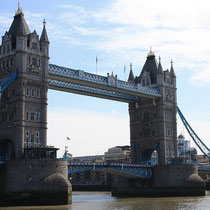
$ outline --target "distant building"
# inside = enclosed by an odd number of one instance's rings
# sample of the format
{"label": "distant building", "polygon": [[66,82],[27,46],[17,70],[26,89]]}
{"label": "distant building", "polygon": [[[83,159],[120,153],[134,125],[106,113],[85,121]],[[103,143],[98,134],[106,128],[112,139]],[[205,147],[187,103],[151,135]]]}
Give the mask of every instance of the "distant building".
{"label": "distant building", "polygon": [[[71,175],[71,183],[73,187],[73,190],[110,190],[113,180],[114,175],[103,171],[88,170],[90,171],[86,171],[74,174]],[[105,155],[84,156],[74,157],[70,158],[69,161],[88,163],[93,162],[119,162],[124,163],[130,162],[130,146],[117,146],[115,147],[109,148],[107,152],[105,152]]]}
{"label": "distant building", "polygon": [[126,162],[130,162],[130,146],[117,146],[115,147],[109,148],[107,152],[105,152],[105,161],[108,162],[119,162],[123,163]]}
{"label": "distant building", "polygon": [[193,148],[190,148],[189,156],[190,158],[193,162],[197,162],[197,152],[196,148],[192,147]]}
{"label": "distant building", "polygon": [[[197,160],[198,164],[203,165],[209,165],[210,163],[209,159],[204,155],[197,155]],[[208,155],[210,156],[210,152]]]}
{"label": "distant building", "polygon": [[193,162],[197,162],[197,152],[196,148],[192,147],[190,147],[190,142],[189,140],[185,140],[185,139],[184,135],[180,134],[178,137],[178,156],[181,157],[185,157],[189,160],[192,160]]}
{"label": "distant building", "polygon": [[184,156],[187,154],[189,154],[190,150],[190,142],[189,140],[185,140],[185,138],[181,133],[178,137],[178,153],[179,157]]}
{"label": "distant building", "polygon": [[95,155],[91,156],[85,156],[73,157],[72,160],[76,162],[88,162],[86,163],[95,162],[104,162],[104,155]]}

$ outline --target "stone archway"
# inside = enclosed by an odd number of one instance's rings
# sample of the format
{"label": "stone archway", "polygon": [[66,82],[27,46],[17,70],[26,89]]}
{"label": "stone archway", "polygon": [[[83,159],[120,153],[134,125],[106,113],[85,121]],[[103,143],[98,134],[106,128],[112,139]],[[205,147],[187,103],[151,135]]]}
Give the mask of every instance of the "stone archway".
{"label": "stone archway", "polygon": [[0,158],[4,160],[9,160],[14,158],[14,154],[12,148],[12,144],[10,140],[8,139],[3,139],[5,140],[1,140],[0,143]]}
{"label": "stone archway", "polygon": [[158,162],[158,158],[159,154],[158,156],[158,151],[154,149],[147,149],[143,151],[142,156],[142,163],[145,164],[153,165],[156,164],[154,165],[158,164],[159,160]]}

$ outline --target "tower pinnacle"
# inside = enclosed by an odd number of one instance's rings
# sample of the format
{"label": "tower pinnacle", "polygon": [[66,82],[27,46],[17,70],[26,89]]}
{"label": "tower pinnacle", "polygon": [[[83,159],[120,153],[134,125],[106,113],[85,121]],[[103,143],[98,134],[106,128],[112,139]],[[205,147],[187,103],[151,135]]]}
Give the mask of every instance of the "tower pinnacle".
{"label": "tower pinnacle", "polygon": [[132,69],[132,63],[130,63],[130,71],[128,79],[129,82],[134,82],[134,75]]}
{"label": "tower pinnacle", "polygon": [[154,56],[154,51],[152,51],[152,47],[150,45],[150,50],[148,54],[148,57],[153,56]]}
{"label": "tower pinnacle", "polygon": [[47,25],[46,24],[46,20],[44,18],[43,22],[43,26]]}
{"label": "tower pinnacle", "polygon": [[44,18],[43,23],[43,28],[40,40],[41,42],[45,42],[49,43],[49,42],[46,29],[45,24],[46,26],[46,21]]}
{"label": "tower pinnacle", "polygon": [[173,66],[173,61],[171,59],[171,64],[170,73],[172,77],[176,77],[175,72]]}
{"label": "tower pinnacle", "polygon": [[15,16],[22,14],[23,14],[22,8],[20,6],[20,2],[18,2],[18,8],[19,9],[15,10]]}
{"label": "tower pinnacle", "polygon": [[163,73],[163,69],[161,63],[161,57],[159,56],[158,60],[159,58],[159,62],[157,72],[158,74],[162,74]]}

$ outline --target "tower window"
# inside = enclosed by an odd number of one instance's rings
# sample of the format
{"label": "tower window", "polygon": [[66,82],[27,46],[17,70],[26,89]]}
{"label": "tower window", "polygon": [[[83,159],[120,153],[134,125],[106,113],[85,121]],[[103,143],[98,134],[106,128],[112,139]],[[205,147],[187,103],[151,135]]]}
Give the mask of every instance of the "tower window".
{"label": "tower window", "polygon": [[40,98],[40,89],[37,89],[36,92],[36,97],[39,98]]}
{"label": "tower window", "polygon": [[34,114],[35,113],[31,112],[31,121],[34,121]]}
{"label": "tower window", "polygon": [[31,143],[34,143],[34,134],[31,134]]}
{"label": "tower window", "polygon": [[149,137],[150,135],[150,129],[145,129],[144,132],[144,137]]}
{"label": "tower window", "polygon": [[143,137],[143,132],[139,132],[139,137]]}
{"label": "tower window", "polygon": [[13,59],[10,59],[10,65],[13,66]]}
{"label": "tower window", "polygon": [[38,122],[40,121],[40,113],[36,112],[35,115],[35,121]]}
{"label": "tower window", "polygon": [[143,120],[149,120],[150,116],[150,115],[149,111],[145,111],[144,113],[143,111]]}
{"label": "tower window", "polygon": [[32,58],[32,65],[37,65],[37,58]]}
{"label": "tower window", "polygon": [[3,46],[3,54],[7,53],[6,52],[5,46]]}
{"label": "tower window", "polygon": [[26,88],[26,96],[30,96],[30,89],[28,88]]}
{"label": "tower window", "polygon": [[32,49],[37,49],[37,43],[36,42],[32,42]]}
{"label": "tower window", "polygon": [[26,131],[26,137],[29,137],[29,131]]}
{"label": "tower window", "polygon": [[40,135],[38,130],[36,133],[36,137],[39,137]]}
{"label": "tower window", "polygon": [[35,90],[33,88],[31,91],[31,97],[35,97]]}
{"label": "tower window", "polygon": [[2,113],[2,122],[7,122],[7,112],[5,111],[3,112]]}
{"label": "tower window", "polygon": [[26,121],[29,121],[29,112],[26,112]]}
{"label": "tower window", "polygon": [[7,48],[7,53],[11,52],[10,51],[10,45],[8,43]]}

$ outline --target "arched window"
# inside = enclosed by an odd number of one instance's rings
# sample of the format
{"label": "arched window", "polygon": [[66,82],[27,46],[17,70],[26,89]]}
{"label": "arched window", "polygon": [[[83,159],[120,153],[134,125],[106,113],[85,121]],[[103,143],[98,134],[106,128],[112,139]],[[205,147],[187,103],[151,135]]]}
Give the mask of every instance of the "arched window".
{"label": "arched window", "polygon": [[144,111],[143,114],[143,120],[149,120],[150,119],[150,115],[149,111]]}

